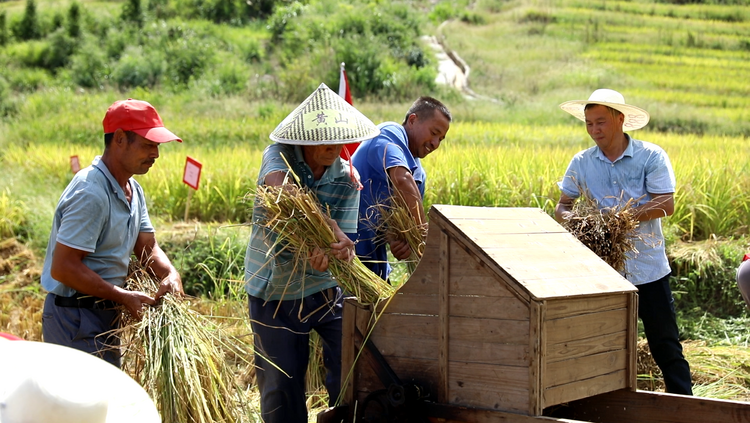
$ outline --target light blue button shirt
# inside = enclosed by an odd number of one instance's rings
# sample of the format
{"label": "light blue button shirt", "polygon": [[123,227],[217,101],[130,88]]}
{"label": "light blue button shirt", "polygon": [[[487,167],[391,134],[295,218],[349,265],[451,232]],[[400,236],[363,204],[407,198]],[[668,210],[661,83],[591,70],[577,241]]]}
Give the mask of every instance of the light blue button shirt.
{"label": "light blue button shirt", "polygon": [[[267,301],[300,299],[337,285],[329,271],[319,272],[313,269],[307,260],[297,261],[292,253],[287,250],[285,246],[276,242],[277,236],[271,230],[254,223],[245,258],[245,270],[246,292],[250,295]],[[330,211],[331,218],[336,221],[341,230],[352,238],[356,232],[359,194],[352,180],[352,176],[359,177],[342,159],[338,159],[328,168],[319,180],[315,180],[311,168],[306,164],[301,146],[275,143],[267,147],[264,151],[257,184],[264,184],[266,175],[278,171],[287,172],[290,164],[295,174],[300,178],[300,183],[313,191],[324,210]],[[256,202],[253,211],[253,222],[259,221],[263,215],[263,208]],[[286,162],[282,159],[281,154],[286,158]]]}
{"label": "light blue button shirt", "polygon": [[[675,176],[669,159],[665,151],[657,145],[631,138],[626,134],[628,145],[624,153],[613,162],[608,159],[597,146],[592,147],[576,154],[570,162],[562,182],[558,183],[562,193],[571,198],[579,198],[581,191],[589,192],[592,198],[596,199],[602,208],[623,204],[631,199],[638,199],[636,205],[641,205],[651,200],[651,194],[675,193]],[[642,239],[635,240],[636,253],[631,253],[626,261],[624,275],[632,284],[637,285],[655,281],[670,273],[660,218],[639,223],[638,232]]]}
{"label": "light blue button shirt", "polygon": [[54,216],[52,228],[48,244],[41,281],[43,288],[50,292],[67,297],[71,296],[77,292],[51,277],[51,265],[56,243],[89,253],[82,262],[106,281],[118,286],[123,286],[128,272],[128,264],[140,232],[154,232],[147,210],[144,193],[140,185],[131,177],[129,181],[132,193],[131,202],[127,201],[125,194],[100,157],[96,157],[90,166],[78,172],[61,195]]}

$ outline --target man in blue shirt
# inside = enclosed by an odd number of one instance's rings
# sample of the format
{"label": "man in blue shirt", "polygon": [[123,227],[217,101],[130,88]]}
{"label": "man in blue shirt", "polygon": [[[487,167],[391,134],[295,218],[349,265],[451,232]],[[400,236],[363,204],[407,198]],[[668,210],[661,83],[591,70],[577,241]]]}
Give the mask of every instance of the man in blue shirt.
{"label": "man in blue shirt", "polygon": [[[181,277],[156,241],[142,189],[132,175],[147,173],[158,157],[160,144],[181,139],[165,128],[156,110],[147,102],[129,99],[115,102],[107,111],[103,121],[105,146],[102,156],[96,157],[90,166],[78,172],[60,197],[55,213],[41,280],[43,288],[50,292],[45,299],[42,323],[44,341],[71,347],[94,354],[119,367],[120,363],[119,340],[109,332],[116,328],[119,315],[114,303],[123,304],[133,317],[138,317],[144,305],[152,305],[167,292],[182,293]],[[122,288],[128,273],[128,265],[132,254],[162,282],[154,298],[142,292],[129,291]]]}
{"label": "man in blue shirt", "polygon": [[253,228],[245,259],[246,290],[249,295],[249,312],[254,335],[256,378],[261,397],[261,414],[265,423],[307,423],[305,380],[309,354],[309,333],[314,329],[323,341],[323,356],[327,374],[325,383],[331,406],[336,402],[340,391],[343,294],[328,270],[329,256],[350,262],[355,256],[353,238],[356,232],[359,181],[355,171],[339,156],[344,144],[363,141],[377,135],[379,131],[375,125],[323,84],[278,125],[270,137],[275,142],[264,150],[257,184],[277,186],[295,183],[294,173],[299,179],[299,184],[312,190],[324,210],[331,211],[329,223],[339,241],[331,244],[327,255],[319,248],[308,258],[297,257],[277,241],[276,234],[258,223],[265,211],[257,201],[253,210]]}
{"label": "man in blue shirt", "polygon": [[[426,228],[426,219],[424,214],[423,203],[426,176],[420,160],[439,148],[449,129],[452,117],[447,107],[432,97],[420,97],[410,107],[402,124],[394,122],[386,122],[379,125],[380,135],[359,145],[352,158],[352,163],[359,172],[363,186],[359,207],[358,240],[356,246],[357,255],[366,266],[386,281],[392,268],[389,263],[383,234],[377,233],[375,228],[379,225],[380,214],[377,205],[384,203],[395,194],[400,195],[409,209],[416,225]],[[401,261],[412,254],[409,246],[404,239],[389,239],[388,243],[393,256]]]}
{"label": "man in blue shirt", "polygon": [[585,122],[588,133],[597,145],[574,155],[560,184],[561,196],[555,210],[556,219],[561,222],[571,217],[574,200],[584,193],[588,193],[603,208],[611,208],[621,201],[626,202],[633,199],[638,203],[635,210],[640,238],[635,240],[636,251],[626,259],[624,276],[638,288],[639,298],[638,314],[642,321],[651,353],[663,374],[667,392],[692,396],[690,369],[682,352],[669,282],[671,270],[667,259],[661,225],[661,218],[671,215],[674,210],[675,177],[667,154],[657,145],[632,138],[623,131],[640,129],[648,123],[649,115],[645,110],[626,104],[621,93],[608,89],[598,89],[586,100],[569,101],[559,105],[562,109]]}

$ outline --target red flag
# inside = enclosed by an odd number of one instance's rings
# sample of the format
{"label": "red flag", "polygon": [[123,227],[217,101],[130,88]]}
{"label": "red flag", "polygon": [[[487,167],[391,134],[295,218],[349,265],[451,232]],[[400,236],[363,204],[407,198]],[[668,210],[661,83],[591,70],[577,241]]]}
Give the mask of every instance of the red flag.
{"label": "red flag", "polygon": [[[340,68],[340,79],[338,93],[347,103],[352,104],[352,99],[347,77],[345,69],[345,63],[342,62]],[[340,154],[340,157],[346,160],[350,160],[351,156],[359,145],[359,143],[352,143],[350,144],[345,144]]]}

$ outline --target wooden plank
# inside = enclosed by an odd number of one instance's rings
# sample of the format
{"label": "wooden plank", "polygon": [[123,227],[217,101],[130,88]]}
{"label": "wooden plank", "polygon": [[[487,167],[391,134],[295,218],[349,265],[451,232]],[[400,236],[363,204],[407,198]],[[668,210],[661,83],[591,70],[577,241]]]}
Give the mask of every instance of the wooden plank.
{"label": "wooden plank", "polygon": [[510,297],[461,296],[455,295],[450,297],[450,315],[458,317],[487,318],[491,319],[524,320],[529,320],[529,305],[514,296]]}
{"label": "wooden plank", "polygon": [[[475,254],[475,251],[458,242],[452,242],[450,252],[452,259],[450,278],[453,284],[457,284],[451,286],[451,294],[458,295],[466,295],[499,296],[503,297],[516,296],[515,292],[504,285],[504,280],[495,273],[485,263],[481,261],[482,255]],[[481,288],[472,286],[477,283],[482,283]],[[456,289],[460,287],[464,289]]]}
{"label": "wooden plank", "polygon": [[[627,371],[628,351],[624,350],[619,350],[555,362],[546,364],[545,371],[542,378],[543,384],[545,388],[568,384],[576,381],[590,379],[601,375],[608,374],[620,370]],[[627,387],[627,380],[622,380],[620,387],[622,388]]]}
{"label": "wooden plank", "polygon": [[588,296],[580,298],[574,298],[552,299],[547,301],[546,316],[551,320],[586,313],[597,312],[625,308],[629,306],[630,299],[627,292],[614,294],[592,296]]}
{"label": "wooden plank", "polygon": [[637,388],[637,352],[638,330],[638,297],[637,293],[631,293],[629,296],[630,302],[629,307],[630,313],[628,325],[628,330],[627,349],[630,353],[628,368],[628,387],[634,392]]}
{"label": "wooden plank", "polygon": [[546,304],[535,302],[530,302],[530,309],[529,348],[531,352],[531,362],[529,368],[529,396],[528,409],[524,412],[531,415],[541,415],[544,406],[542,402],[542,376],[546,371],[545,367],[546,347],[546,337],[543,328],[545,317]]}
{"label": "wooden plank", "polygon": [[384,313],[379,319],[373,330],[372,340],[376,341],[380,336],[399,337],[406,339],[438,339],[439,333],[439,325],[438,316],[414,315],[392,314]]}
{"label": "wooden plank", "polygon": [[635,351],[628,348],[630,334],[626,331],[594,336],[590,338],[571,340],[547,346],[546,362],[550,363],[603,353],[618,350],[626,350]]}
{"label": "wooden plank", "polygon": [[438,338],[408,338],[401,336],[395,337],[376,334],[372,339],[373,342],[382,355],[389,357],[398,357],[433,360],[438,360],[439,354],[439,342]]}
{"label": "wooden plank", "polygon": [[[416,383],[424,387],[434,396],[438,390],[437,383],[437,368],[438,364],[437,360],[429,360],[399,357],[385,357],[388,364],[402,382]],[[365,361],[362,359],[357,368],[358,372],[357,377],[358,383],[355,387],[355,398],[362,400],[368,393],[387,388],[377,376],[370,366],[364,365]]]}
{"label": "wooden plank", "polygon": [[552,320],[547,321],[545,327],[547,334],[548,343],[555,344],[571,340],[585,339],[604,334],[627,331],[628,323],[628,309],[621,309],[596,313],[592,313]]}
{"label": "wooden plank", "polygon": [[450,320],[450,326],[451,341],[458,340],[480,342],[528,345],[529,327],[529,321],[486,319],[455,317]]}
{"label": "wooden plank", "polygon": [[435,423],[586,423],[581,421],[561,418],[537,416],[530,416],[493,410],[487,410],[443,404],[426,403],[422,404],[423,411],[421,414],[427,417],[430,422]]}
{"label": "wooden plank", "polygon": [[583,399],[571,403],[559,410],[569,418],[602,423],[704,423],[709,422],[732,423],[745,423],[750,422],[750,403],[744,402],[713,399],[643,391],[633,391],[624,389]]}
{"label": "wooden plank", "polygon": [[491,219],[452,219],[451,222],[460,230],[470,236],[477,234],[499,235],[522,234],[549,233],[567,233],[567,231],[552,219],[539,219],[533,216],[521,216],[517,217],[489,220]]}
{"label": "wooden plank", "polygon": [[434,292],[433,295],[415,294],[410,294],[398,292],[388,303],[384,305],[383,311],[392,314],[409,314],[432,315],[438,316],[439,311],[439,304],[438,297]]}
{"label": "wooden plank", "polygon": [[448,391],[449,355],[450,325],[450,297],[449,293],[451,268],[453,264],[450,252],[450,241],[447,233],[441,231],[440,256],[441,260],[440,265],[440,274],[438,295],[439,295],[439,341],[438,346],[439,350],[438,357],[438,392],[437,394],[438,402],[447,402]]}
{"label": "wooden plank", "polygon": [[354,398],[354,387],[356,384],[356,380],[354,368],[355,359],[357,352],[354,339],[356,315],[358,308],[350,302],[345,301],[343,305],[342,318],[342,372],[341,376],[342,380],[341,384],[342,388],[344,404],[351,404]]}
{"label": "wooden plank", "polygon": [[523,367],[502,366],[460,362],[450,362],[450,389],[448,403],[526,413],[528,406],[528,381],[529,373],[527,368]]}
{"label": "wooden plank", "polygon": [[538,208],[487,207],[448,205],[432,205],[429,211],[431,220],[434,213],[436,218],[443,220],[461,220],[470,219],[493,220],[534,217],[543,220],[554,220],[542,210]]}
{"label": "wooden plank", "polygon": [[439,275],[439,265],[440,259],[439,252],[441,233],[438,227],[434,230],[429,232],[426,240],[425,249],[421,260],[415,271],[399,290],[400,293],[423,294],[430,294],[435,295],[437,291],[437,283]]}
{"label": "wooden plank", "polygon": [[[543,395],[545,407],[548,407],[566,402],[588,397],[602,393],[621,389],[626,376],[626,372],[624,369],[590,379],[581,380],[571,383],[548,388],[543,391]],[[632,420],[639,422],[641,420]]]}
{"label": "wooden plank", "polygon": [[528,345],[516,344],[505,344],[457,340],[454,336],[450,343],[449,356],[459,358],[463,361],[467,362],[491,364],[511,366],[523,366],[528,367],[531,361],[531,357]]}

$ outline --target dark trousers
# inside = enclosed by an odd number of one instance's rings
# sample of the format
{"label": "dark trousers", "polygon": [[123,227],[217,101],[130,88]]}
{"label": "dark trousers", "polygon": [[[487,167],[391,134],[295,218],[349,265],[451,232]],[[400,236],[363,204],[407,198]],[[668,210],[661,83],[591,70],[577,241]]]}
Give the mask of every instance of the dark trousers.
{"label": "dark trousers", "polygon": [[642,320],[646,336],[652,356],[662,372],[666,387],[666,392],[687,395],[692,395],[692,386],[689,366],[683,355],[679,337],[674,308],[674,302],[669,284],[669,274],[659,280],[645,284],[637,285],[639,297],[638,315]]}
{"label": "dark trousers", "polygon": [[119,368],[121,364],[120,342],[118,337],[111,332],[118,327],[118,321],[121,311],[114,309],[93,309],[81,307],[63,307],[55,305],[55,294],[49,293],[45,299],[42,317],[42,323],[43,341],[46,342],[65,346],[83,351],[99,357]]}
{"label": "dark trousers", "polygon": [[309,334],[313,329],[318,333],[323,342],[324,365],[327,371],[325,386],[329,395],[329,404],[333,405],[337,399],[340,391],[341,375],[341,352],[343,296],[340,288],[331,288],[299,300],[267,301],[249,295],[249,311],[254,338],[256,374],[257,384],[261,397],[261,414],[265,423],[307,423],[305,379],[310,354],[309,341]]}

